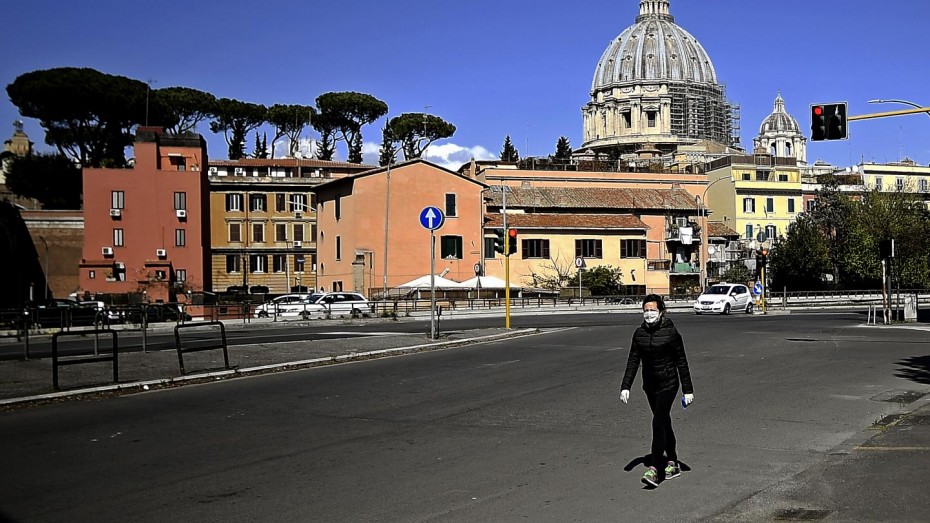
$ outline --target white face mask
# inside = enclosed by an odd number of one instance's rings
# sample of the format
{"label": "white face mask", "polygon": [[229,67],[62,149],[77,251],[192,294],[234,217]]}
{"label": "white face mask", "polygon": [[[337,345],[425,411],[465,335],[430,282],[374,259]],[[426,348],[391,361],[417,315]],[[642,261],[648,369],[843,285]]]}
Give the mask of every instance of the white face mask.
{"label": "white face mask", "polygon": [[643,315],[645,322],[650,324],[654,323],[658,320],[660,316],[660,312],[655,310],[647,310],[643,312]]}

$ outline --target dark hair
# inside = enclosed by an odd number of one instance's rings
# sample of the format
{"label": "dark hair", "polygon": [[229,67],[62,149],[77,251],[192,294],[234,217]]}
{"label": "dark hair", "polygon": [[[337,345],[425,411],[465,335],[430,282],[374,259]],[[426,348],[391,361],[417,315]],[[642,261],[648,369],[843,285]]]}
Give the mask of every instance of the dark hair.
{"label": "dark hair", "polygon": [[666,308],[663,298],[659,295],[655,294],[649,294],[644,297],[642,305],[644,307],[646,303],[652,302],[656,302],[659,312],[665,312]]}

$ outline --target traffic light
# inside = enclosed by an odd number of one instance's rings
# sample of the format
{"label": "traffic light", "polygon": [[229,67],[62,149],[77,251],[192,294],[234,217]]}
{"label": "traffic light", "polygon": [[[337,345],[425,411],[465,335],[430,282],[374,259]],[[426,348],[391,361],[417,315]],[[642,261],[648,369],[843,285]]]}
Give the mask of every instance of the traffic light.
{"label": "traffic light", "polygon": [[847,103],[844,102],[829,104],[811,104],[811,141],[840,140],[848,138],[847,121]]}
{"label": "traffic light", "polygon": [[767,256],[768,252],[767,249],[763,249],[758,251],[757,260],[757,266],[761,268],[766,266],[767,260]]}
{"label": "traffic light", "polygon": [[508,248],[507,255],[515,254],[517,251],[517,247],[518,231],[515,229],[508,229]]}
{"label": "traffic light", "polygon": [[493,231],[495,235],[493,249],[495,253],[505,254],[505,235],[503,229],[496,229]]}

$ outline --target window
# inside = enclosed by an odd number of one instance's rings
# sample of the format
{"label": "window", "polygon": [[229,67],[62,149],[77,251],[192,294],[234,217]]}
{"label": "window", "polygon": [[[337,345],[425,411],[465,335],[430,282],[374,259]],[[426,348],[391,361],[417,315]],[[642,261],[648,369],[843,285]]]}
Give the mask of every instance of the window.
{"label": "window", "polygon": [[523,259],[537,258],[540,259],[548,259],[550,256],[549,239],[523,239],[521,242],[521,255]]}
{"label": "window", "polygon": [[175,166],[177,171],[186,171],[187,162],[186,158],[181,156],[177,156],[169,154],[169,164]]}
{"label": "window", "polygon": [[778,174],[778,181],[781,182],[788,182],[789,180],[788,175],[786,174]]}
{"label": "window", "polygon": [[807,201],[807,212],[814,212],[817,208],[817,202],[815,199],[811,199]]}
{"label": "window", "polygon": [[287,259],[286,255],[278,254],[273,255],[273,272],[278,273],[285,272],[287,265]]}
{"label": "window", "polygon": [[334,281],[333,284],[333,292],[339,292],[343,291],[343,282],[341,281]]}
{"label": "window", "polygon": [[252,273],[262,273],[266,272],[267,268],[267,255],[249,255],[250,271]]}
{"label": "window", "polygon": [[446,259],[463,259],[463,240],[461,236],[441,236],[441,258]]}
{"label": "window", "polygon": [[875,177],[875,188],[879,190],[882,190],[883,185],[882,182],[882,177]]}
{"label": "window", "polygon": [[[317,224],[313,222],[310,226],[310,236],[308,240],[312,242],[316,241],[317,235]],[[321,235],[322,237],[322,232]]]}
{"label": "window", "polygon": [[743,203],[743,213],[755,213],[755,198],[744,198]]}
{"label": "window", "polygon": [[742,173],[742,178],[740,178],[744,181],[750,181],[751,179],[751,174],[747,172],[746,173]]}
{"label": "window", "polygon": [[96,275],[96,273],[94,270],[90,270],[88,273],[89,280],[90,279],[95,279]]}
{"label": "window", "polygon": [[275,208],[276,212],[283,212],[287,209],[286,202],[286,194],[282,193],[276,193],[275,196]]}
{"label": "window", "polygon": [[264,223],[257,223],[252,225],[252,241],[258,243],[264,243]]}
{"label": "window", "polygon": [[307,201],[306,194],[291,194],[289,204],[291,212],[305,212],[307,209]]}
{"label": "window", "polygon": [[647,114],[647,126],[651,128],[652,128],[656,127],[657,113],[654,111],[649,111],[645,114]]}
{"label": "window", "polygon": [[341,196],[337,195],[335,196],[334,205],[334,215],[336,220],[339,220],[341,217]]}
{"label": "window", "polygon": [[756,171],[756,181],[767,181],[768,179],[768,173],[765,171]]}
{"label": "window", "polygon": [[787,201],[787,207],[788,213],[794,213],[796,212],[795,207],[795,199],[793,198],[788,198]]}
{"label": "window", "polygon": [[777,236],[777,228],[773,225],[767,225],[765,230],[766,238],[771,240],[776,238]]}
{"label": "window", "polygon": [[621,241],[621,258],[646,258],[646,239],[625,239]]}
{"label": "window", "polygon": [[266,211],[267,207],[267,195],[263,194],[251,194],[249,198],[250,204],[250,211],[257,212],[262,212]]}
{"label": "window", "polygon": [[176,269],[175,274],[176,278],[176,282],[182,283],[187,281],[187,273],[186,269]]}
{"label": "window", "polygon": [[335,256],[336,260],[341,260],[341,238],[340,236],[336,236],[335,241]]}
{"label": "window", "polygon": [[602,240],[596,239],[582,239],[580,240],[575,240],[575,256],[578,257],[580,256],[586,258],[595,258],[599,259],[602,258]]}
{"label": "window", "polygon": [[484,259],[494,259],[497,253],[494,249],[494,237],[484,237]]}
{"label": "window", "polygon": [[174,192],[174,206],[175,210],[187,210],[186,203],[186,192]]}
{"label": "window", "polygon": [[769,213],[773,213],[774,211],[774,198],[770,197],[766,198],[766,212]]}
{"label": "window", "polygon": [[279,224],[275,224],[275,242],[283,242],[287,241],[287,224],[281,223],[277,223]]}
{"label": "window", "polygon": [[927,179],[921,179],[919,182],[919,191],[922,192],[927,192],[928,190],[928,183]]}
{"label": "window", "polygon": [[900,191],[899,192],[904,190],[904,179],[899,177],[900,178],[896,178],[895,183],[895,185],[896,191]]}
{"label": "window", "polygon": [[113,247],[119,247],[124,246],[124,230],[121,228],[114,228],[113,231]]}
{"label": "window", "polygon": [[297,255],[294,260],[295,268],[294,267],[295,272],[305,272],[305,255]]}
{"label": "window", "polygon": [[452,193],[447,193],[445,196],[445,217],[453,217],[457,216],[456,205],[456,194]]}
{"label": "window", "polygon": [[226,195],[226,211],[242,211],[242,194],[236,193],[230,193]]}
{"label": "window", "polygon": [[627,129],[631,128],[631,113],[629,112],[626,112],[622,113],[622,118],[623,128]]}
{"label": "window", "polygon": [[234,255],[226,255],[226,273],[237,273],[241,272],[240,257],[241,256],[233,254]]}
{"label": "window", "polygon": [[124,191],[111,191],[111,209],[124,209]]}
{"label": "window", "polygon": [[748,239],[752,239],[753,227],[751,224],[747,224],[745,230],[745,238]]}
{"label": "window", "polygon": [[166,279],[167,274],[165,270],[161,269],[155,270],[154,277],[157,280],[162,280]]}
{"label": "window", "polygon": [[310,193],[310,210],[314,212],[315,212],[315,209],[317,201],[316,194],[314,193]]}
{"label": "window", "polygon": [[175,245],[181,247],[186,246],[186,233],[185,229],[176,229],[175,234]]}
{"label": "window", "polygon": [[228,223],[229,233],[229,243],[241,242],[241,223]]}
{"label": "window", "polygon": [[304,225],[301,223],[293,223],[293,239],[296,241],[304,241]]}

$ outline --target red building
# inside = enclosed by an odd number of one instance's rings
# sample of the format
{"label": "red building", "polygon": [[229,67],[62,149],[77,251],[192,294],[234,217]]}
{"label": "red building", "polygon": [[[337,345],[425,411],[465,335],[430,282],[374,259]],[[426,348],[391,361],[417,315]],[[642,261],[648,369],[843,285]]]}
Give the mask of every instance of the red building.
{"label": "red building", "polygon": [[83,172],[85,238],[79,278],[81,293],[100,294],[139,294],[143,301],[183,301],[187,292],[211,288],[209,262],[209,215],[206,142],[200,135],[188,133],[181,135],[166,134],[160,128],[139,127],[134,144],[135,156],[134,166],[127,169],[85,168]]}

